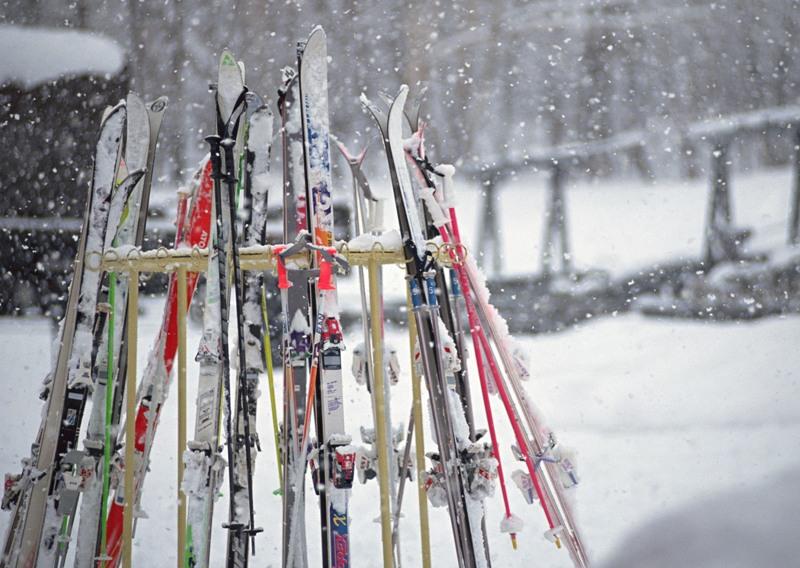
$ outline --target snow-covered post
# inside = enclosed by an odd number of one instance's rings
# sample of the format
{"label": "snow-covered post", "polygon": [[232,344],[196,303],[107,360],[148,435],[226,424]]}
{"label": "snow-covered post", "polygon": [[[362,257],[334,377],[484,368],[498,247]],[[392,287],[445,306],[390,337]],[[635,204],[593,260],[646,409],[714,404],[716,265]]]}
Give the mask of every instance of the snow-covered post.
{"label": "snow-covered post", "polygon": [[480,178],[484,201],[483,212],[479,225],[477,242],[483,254],[491,257],[491,272],[498,275],[502,269],[502,261],[500,251],[499,231],[496,206],[498,187],[501,181],[502,173],[497,167],[483,169],[480,173]]}
{"label": "snow-covered post", "polygon": [[706,236],[704,260],[708,269],[718,262],[735,256],[728,242],[730,236],[731,212],[729,186],[728,153],[730,140],[725,138],[720,138],[712,140],[711,161],[711,192],[706,229]]}
{"label": "snow-covered post", "polygon": [[800,241],[800,124],[796,124],[794,131],[793,144],[794,154],[794,174],[791,203],[791,212],[789,232],[789,244],[798,244]]}
{"label": "snow-covered post", "polygon": [[[564,180],[566,176],[566,170],[559,160],[553,159],[550,164],[550,173],[548,203],[545,215],[544,232],[541,255],[542,275],[547,278],[555,273],[563,275],[570,271],[570,259],[569,242],[567,237],[566,220],[566,212],[564,204]],[[554,269],[555,261],[560,264]]]}

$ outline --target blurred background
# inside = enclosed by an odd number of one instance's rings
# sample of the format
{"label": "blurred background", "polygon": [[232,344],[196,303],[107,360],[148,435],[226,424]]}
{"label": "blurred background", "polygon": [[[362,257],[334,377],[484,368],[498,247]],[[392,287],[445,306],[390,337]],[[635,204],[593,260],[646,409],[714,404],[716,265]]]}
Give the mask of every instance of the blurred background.
{"label": "blurred background", "polygon": [[[360,92],[395,91],[400,83],[429,86],[425,109],[436,131],[431,141],[444,145],[442,152],[476,165],[563,144],[605,139],[636,130],[657,141],[640,159],[623,156],[598,158],[584,175],[698,176],[702,161],[686,132],[691,124],[705,118],[796,103],[800,66],[796,43],[800,25],[800,7],[796,0],[579,0],[467,0],[458,2],[356,1],[218,1],[6,0],[0,13],[3,24],[67,28],[104,34],[124,49],[128,63],[123,74],[131,89],[151,98],[164,93],[170,98],[170,110],[165,120],[159,176],[164,180],[181,181],[205,151],[201,136],[210,123],[208,84],[221,48],[228,45],[248,66],[248,85],[274,101],[282,66],[295,64],[295,43],[305,38],[314,24],[325,24],[329,40],[333,131],[349,137],[368,125],[357,101]],[[735,150],[743,156],[737,167],[787,162],[791,147],[775,142],[775,133]]]}
{"label": "blurred background", "polygon": [[[0,329],[8,399],[22,410],[35,403],[31,378],[46,374],[52,323],[61,317],[82,216],[100,112],[133,89],[147,100],[169,96],[159,147],[145,248],[171,242],[177,187],[188,182],[205,152],[213,115],[208,84],[215,76],[219,52],[227,46],[246,64],[248,86],[275,104],[283,66],[296,64],[295,48],[318,23],[328,32],[331,131],[353,148],[371,144],[366,170],[378,193],[389,196],[386,165],[371,122],[357,100],[363,91],[376,100],[407,82],[416,94],[427,88],[422,112],[430,123],[427,142],[434,161],[455,162],[464,193],[460,207],[468,245],[488,275],[494,301],[533,358],[531,390],[545,414],[582,453],[580,513],[594,552],[611,566],[789,566],[798,558],[793,536],[797,513],[799,415],[800,249],[800,0],[555,0],[373,1],[3,0],[0,13],[0,316]],[[0,457],[10,471],[28,451],[39,413],[21,411],[3,424],[20,439]],[[543,566],[567,565],[534,534],[516,556],[497,545],[502,562],[541,557]],[[387,319],[402,321],[403,280],[387,277]],[[342,292],[346,332],[358,306],[356,286]],[[160,300],[147,298],[143,320],[153,334],[160,318]],[[366,559],[377,543],[372,530],[352,531]],[[144,536],[159,540],[170,523],[157,519],[141,525]],[[350,189],[348,167],[336,156],[335,186]],[[356,510],[372,510],[374,493],[355,491]],[[158,508],[173,497],[165,482],[152,505]],[[350,382],[348,395],[366,409],[364,393]],[[435,546],[449,559],[451,544],[443,531]],[[163,293],[165,281],[154,278],[144,284],[152,293]],[[541,523],[537,510],[521,507],[534,527]],[[282,168],[274,161],[275,188]]]}

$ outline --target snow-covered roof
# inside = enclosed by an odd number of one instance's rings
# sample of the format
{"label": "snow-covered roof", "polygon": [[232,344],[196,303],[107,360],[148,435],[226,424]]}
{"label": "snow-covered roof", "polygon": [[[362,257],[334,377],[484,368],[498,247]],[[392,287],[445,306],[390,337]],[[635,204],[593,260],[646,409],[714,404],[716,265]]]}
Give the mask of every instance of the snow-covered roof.
{"label": "snow-covered roof", "polygon": [[125,52],[117,43],[103,36],[74,30],[0,25],[0,51],[4,56],[0,61],[0,85],[15,84],[28,88],[65,76],[96,75],[115,75],[121,71],[125,63]]}

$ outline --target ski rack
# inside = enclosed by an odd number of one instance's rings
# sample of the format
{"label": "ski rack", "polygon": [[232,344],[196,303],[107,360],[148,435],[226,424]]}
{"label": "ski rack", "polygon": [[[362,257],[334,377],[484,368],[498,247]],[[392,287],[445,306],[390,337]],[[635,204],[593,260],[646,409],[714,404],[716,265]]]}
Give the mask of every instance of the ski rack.
{"label": "ski rack", "polygon": [[[110,249],[103,253],[88,253],[86,269],[92,271],[126,273],[130,282],[138,282],[141,274],[177,273],[177,325],[178,339],[177,362],[178,435],[177,446],[177,500],[178,504],[177,527],[178,540],[177,549],[178,566],[182,567],[186,548],[186,497],[181,489],[184,473],[183,454],[187,447],[187,335],[186,331],[188,306],[187,289],[187,274],[207,272],[209,248],[159,248],[146,251],[127,247],[123,249]],[[301,240],[295,243],[244,247],[239,249],[241,271],[277,271],[279,262],[292,261],[297,268],[311,268],[309,251],[317,252],[318,247],[309,246]],[[129,286],[128,303],[128,335],[126,386],[126,416],[136,416],[136,395],[139,286]],[[403,248],[387,248],[377,241],[367,250],[351,250],[346,242],[338,241],[333,244],[337,256],[351,266],[364,266],[372,270],[379,265],[406,265]],[[124,471],[124,497],[125,501],[122,542],[122,561],[124,566],[133,566],[132,548],[135,510],[130,504],[134,501],[134,468],[126,467]],[[426,242],[426,252],[441,266],[451,266],[453,258],[464,259],[469,251],[462,245],[447,244],[432,240]],[[135,462],[135,420],[125,420],[125,448],[124,463],[130,464]],[[293,248],[299,252],[281,256],[282,251]],[[414,391],[414,403],[419,405],[419,393]],[[411,356],[413,361],[413,339]]]}
{"label": "ski rack", "polygon": [[[203,272],[207,271],[208,248],[192,248],[170,249],[163,247],[146,251],[134,248],[122,253],[112,248],[103,254],[90,252],[87,268],[94,271],[105,271],[151,273],[166,273],[177,272],[181,267],[188,272]],[[376,242],[370,250],[351,250],[346,242],[339,241],[334,246],[338,254],[352,266],[368,266],[372,260],[381,265],[406,265],[403,249],[399,248],[387,248]],[[282,249],[291,247],[296,243],[273,245],[262,245],[239,248],[242,271],[265,270],[274,270],[277,265],[276,258]],[[435,241],[428,241],[426,249],[434,260],[441,266],[449,267],[452,263],[451,253],[455,253],[458,258],[463,258],[467,251],[464,245],[443,244]],[[307,251],[287,256],[285,260],[292,260],[298,268],[310,268]]]}

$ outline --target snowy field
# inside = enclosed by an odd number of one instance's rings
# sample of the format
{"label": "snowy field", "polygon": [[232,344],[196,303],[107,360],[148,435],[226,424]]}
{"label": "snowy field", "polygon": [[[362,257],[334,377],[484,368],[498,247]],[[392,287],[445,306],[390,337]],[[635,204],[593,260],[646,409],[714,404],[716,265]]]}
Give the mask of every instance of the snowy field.
{"label": "snowy field", "polygon": [[[709,324],[670,319],[661,321],[631,314],[602,320],[561,334],[520,339],[530,354],[532,378],[526,387],[564,444],[577,450],[581,484],[576,492],[577,513],[596,566],[607,558],[609,566],[732,566],[738,564],[691,560],[658,564],[644,547],[674,541],[674,555],[703,549],[719,561],[723,550],[737,550],[731,544],[759,553],[763,566],[785,565],[776,546],[800,552],[796,539],[775,540],[792,529],[777,512],[796,502],[800,461],[800,356],[800,317],[778,318],[743,324]],[[567,197],[574,250],[579,264],[606,268],[616,273],[659,260],[699,254],[706,199],[705,183],[642,186],[635,183],[606,183],[575,188]],[[4,360],[1,471],[17,472],[38,427],[41,406],[35,395],[49,367],[52,331],[46,319],[0,319],[0,357]],[[165,409],[154,448],[154,464],[146,482],[143,506],[150,517],[139,522],[134,553],[138,565],[175,565],[176,469],[176,412],[174,391]],[[734,179],[734,214],[737,221],[756,228],[755,247],[775,246],[784,239],[790,172],[779,170]],[[503,510],[498,493],[488,506],[487,525],[495,566],[570,566],[568,555],[542,539],[545,521],[538,507],[526,506],[513,484],[509,487],[513,512],[526,522],[516,553],[498,529]],[[503,194],[504,248],[516,260],[504,262],[508,272],[532,271],[538,258],[544,178],[517,182]],[[256,519],[266,532],[258,537],[255,566],[280,566],[280,499],[271,492],[278,487],[267,392],[260,398],[259,431],[263,449],[257,460]],[[374,480],[365,486],[355,483],[351,504],[351,555],[353,566],[379,566],[378,488]],[[388,329],[388,338],[400,351],[404,379],[393,389],[392,412],[395,423],[408,420],[411,390],[408,380],[407,338],[400,329]],[[419,566],[416,491],[407,491],[401,530],[404,566]],[[371,424],[368,393],[346,375],[346,422],[357,443],[358,426]],[[446,511],[431,509],[434,566],[456,566]],[[163,298],[143,300],[139,334],[140,370],[160,322]],[[508,446],[513,437],[500,405],[493,400],[507,476],[516,468]],[[307,514],[309,556],[314,566],[319,555],[318,510],[310,498]],[[475,192],[466,192],[461,202],[466,235],[474,235]],[[193,356],[201,331],[196,325],[190,328],[189,401],[193,400],[196,372]],[[352,348],[359,340],[358,328],[345,329],[345,370],[350,368]],[[403,276],[397,267],[385,268],[386,287],[400,289]],[[212,565],[221,565],[225,534],[216,530]],[[214,521],[218,527],[227,516],[227,501],[221,500]],[[703,524],[725,529],[717,540],[703,534]],[[641,529],[636,545],[625,545],[627,536]],[[708,507],[686,513],[684,508],[700,501]],[[1,514],[0,531],[4,534],[9,515]],[[354,281],[350,279],[343,294],[352,297]],[[189,407],[190,432],[195,410]],[[432,448],[428,426],[426,447]]]}

